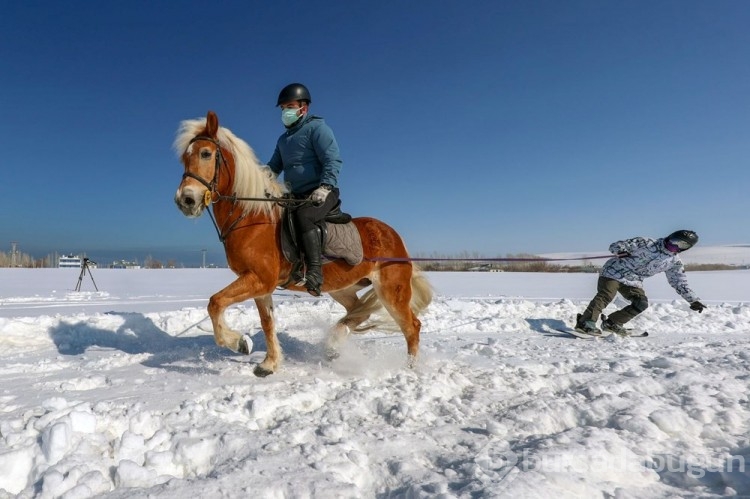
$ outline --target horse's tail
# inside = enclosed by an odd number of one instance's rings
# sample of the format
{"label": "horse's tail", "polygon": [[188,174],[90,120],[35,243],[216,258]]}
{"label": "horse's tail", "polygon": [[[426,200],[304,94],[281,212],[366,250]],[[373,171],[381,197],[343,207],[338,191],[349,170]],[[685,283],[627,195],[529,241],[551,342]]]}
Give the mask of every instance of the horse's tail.
{"label": "horse's tail", "polygon": [[410,306],[415,315],[419,316],[427,308],[431,302],[433,297],[433,289],[429,282],[419,268],[413,265],[411,280],[412,294]]}
{"label": "horse's tail", "polygon": [[[416,265],[412,264],[411,286],[412,290],[412,294],[410,302],[410,308],[415,315],[419,316],[427,307],[431,303],[433,295],[433,289],[429,282],[421,271]],[[366,318],[382,309],[383,305],[373,287],[365,293],[359,299],[360,303],[351,311],[347,314],[346,318]],[[373,320],[361,326],[355,328],[351,331],[355,333],[360,333],[376,327],[387,325],[394,325],[393,321],[389,314],[385,314],[386,317],[378,320]]]}

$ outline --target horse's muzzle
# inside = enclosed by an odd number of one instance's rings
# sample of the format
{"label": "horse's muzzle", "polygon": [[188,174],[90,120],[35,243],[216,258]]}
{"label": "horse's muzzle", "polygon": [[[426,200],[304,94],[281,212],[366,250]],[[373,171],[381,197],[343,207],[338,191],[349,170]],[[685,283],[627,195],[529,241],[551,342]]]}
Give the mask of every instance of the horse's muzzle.
{"label": "horse's muzzle", "polygon": [[174,199],[179,210],[187,217],[197,217],[201,215],[205,206],[202,201],[204,196],[199,196],[192,188],[187,187],[182,189],[178,189]]}

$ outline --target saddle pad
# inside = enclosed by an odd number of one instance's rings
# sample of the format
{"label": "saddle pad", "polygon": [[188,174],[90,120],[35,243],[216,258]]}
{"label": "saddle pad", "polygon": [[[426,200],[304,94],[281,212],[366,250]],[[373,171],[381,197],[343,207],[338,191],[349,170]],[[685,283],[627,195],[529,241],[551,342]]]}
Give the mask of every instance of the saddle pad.
{"label": "saddle pad", "polygon": [[326,223],[327,234],[323,254],[325,258],[335,257],[342,258],[350,265],[357,265],[363,261],[363,249],[360,235],[354,223],[350,222],[345,224],[340,224]]}
{"label": "saddle pad", "polygon": [[[328,263],[337,258],[344,259],[349,265],[357,265],[363,261],[363,250],[360,235],[354,223],[350,222],[345,224],[326,223],[325,247],[322,252],[322,263]],[[280,232],[280,241],[282,252],[287,261],[294,263],[298,260],[298,250],[290,236],[286,223]]]}

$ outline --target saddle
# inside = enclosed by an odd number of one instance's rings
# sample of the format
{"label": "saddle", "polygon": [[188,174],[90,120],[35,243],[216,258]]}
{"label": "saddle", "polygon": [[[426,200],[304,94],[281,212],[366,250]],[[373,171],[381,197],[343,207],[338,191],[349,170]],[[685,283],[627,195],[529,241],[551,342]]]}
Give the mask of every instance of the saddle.
{"label": "saddle", "polygon": [[[321,249],[322,247],[321,263],[326,264],[337,259],[343,259],[351,266],[357,265],[363,261],[363,249],[360,235],[350,215],[341,211],[341,201],[339,200],[335,206],[317,226],[321,239]],[[294,208],[285,206],[283,214],[280,235],[280,245],[284,256],[293,266],[302,265],[300,246],[297,240],[297,233],[293,216]],[[291,283],[286,282],[280,287],[285,287]]]}

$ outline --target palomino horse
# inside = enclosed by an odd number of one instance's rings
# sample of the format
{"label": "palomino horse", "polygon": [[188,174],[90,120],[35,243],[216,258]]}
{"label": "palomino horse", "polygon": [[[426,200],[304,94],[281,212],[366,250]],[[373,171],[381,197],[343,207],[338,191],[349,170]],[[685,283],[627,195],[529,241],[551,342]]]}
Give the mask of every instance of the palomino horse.
{"label": "palomino horse", "polygon": [[[267,346],[266,358],[253,370],[256,376],[266,376],[276,371],[281,363],[282,355],[276,333],[272,299],[272,294],[279,285],[288,281],[292,266],[283,255],[280,244],[282,209],[276,201],[284,195],[284,187],[276,180],[268,167],[260,164],[251,148],[228,129],[220,127],[215,113],[209,110],[206,119],[186,120],[181,123],[174,146],[184,165],[184,174],[175,196],[176,205],[187,217],[197,217],[212,205],[217,232],[224,245],[228,264],[237,276],[236,280],[210,298],[208,308],[217,345],[249,355],[252,342],[227,326],[223,313],[228,306],[253,298],[257,307]],[[361,332],[368,327],[357,328],[376,310],[383,306],[401,330],[406,340],[409,365],[415,361],[418,351],[421,323],[416,316],[429,305],[433,292],[426,279],[411,262],[402,239],[391,227],[374,218],[354,218],[353,222],[361,236],[364,258],[359,265],[351,265],[342,260],[335,260],[323,266],[324,282],[322,289],[346,309],[346,315],[332,328],[327,341],[328,351],[335,355],[335,348],[351,332]],[[356,293],[370,285],[371,289],[359,297]],[[291,285],[287,289],[306,291],[303,287]]]}

